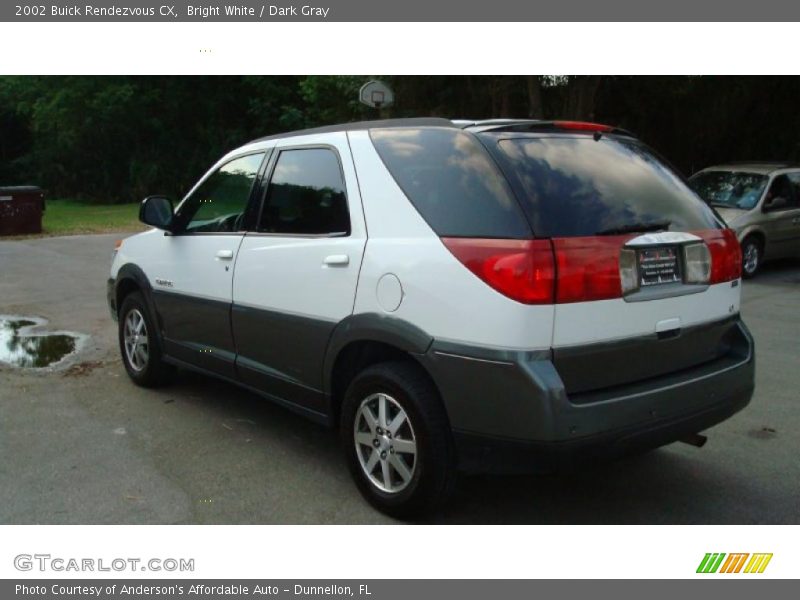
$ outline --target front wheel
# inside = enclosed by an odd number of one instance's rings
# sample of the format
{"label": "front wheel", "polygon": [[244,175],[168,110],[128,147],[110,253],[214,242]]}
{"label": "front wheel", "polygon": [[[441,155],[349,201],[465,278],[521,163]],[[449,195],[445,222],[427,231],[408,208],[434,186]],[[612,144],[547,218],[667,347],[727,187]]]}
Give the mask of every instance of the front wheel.
{"label": "front wheel", "polygon": [[757,238],[749,237],[742,242],[742,272],[743,278],[748,279],[753,277],[757,272],[761,264],[763,256],[763,248],[761,243]]}
{"label": "front wheel", "polygon": [[163,361],[159,341],[156,336],[155,326],[142,295],[138,292],[134,292],[125,297],[122,303],[119,315],[119,345],[123,363],[130,378],[138,385],[146,387],[156,387],[166,383],[170,380],[175,368]]}
{"label": "front wheel", "polygon": [[446,415],[435,387],[419,366],[404,362],[388,362],[369,367],[356,376],[346,392],[341,411],[341,429],[342,443],[351,473],[362,495],[376,508],[394,517],[409,517],[430,512],[445,502],[452,490],[455,478],[454,453],[451,433]]}

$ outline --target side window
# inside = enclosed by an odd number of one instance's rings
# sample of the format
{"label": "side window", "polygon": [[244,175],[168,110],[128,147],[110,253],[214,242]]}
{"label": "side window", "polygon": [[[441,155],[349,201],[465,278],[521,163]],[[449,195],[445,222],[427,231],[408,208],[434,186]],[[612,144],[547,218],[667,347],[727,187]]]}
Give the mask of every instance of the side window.
{"label": "side window", "polygon": [[800,172],[795,172],[788,175],[789,180],[791,181],[794,193],[794,208],[800,208]]}
{"label": "side window", "polygon": [[506,180],[484,147],[473,135],[457,129],[444,128],[390,129],[370,130],[371,140],[384,164],[406,196],[430,227],[440,236],[488,238],[531,238],[531,230]]}
{"label": "side window", "polygon": [[350,223],[345,187],[337,154],[329,148],[307,148],[281,151],[269,184],[260,219],[259,231],[273,233],[298,234],[338,234],[349,235]]}
{"label": "side window", "polygon": [[176,217],[183,231],[190,233],[213,232],[239,232],[243,215],[247,206],[253,184],[256,179],[264,154],[260,153],[237,158],[227,163],[207,178],[181,206]]}
{"label": "side window", "polygon": [[794,208],[795,204],[795,195],[792,183],[786,174],[776,176],[771,184],[764,201],[764,206],[767,211],[779,211]]}

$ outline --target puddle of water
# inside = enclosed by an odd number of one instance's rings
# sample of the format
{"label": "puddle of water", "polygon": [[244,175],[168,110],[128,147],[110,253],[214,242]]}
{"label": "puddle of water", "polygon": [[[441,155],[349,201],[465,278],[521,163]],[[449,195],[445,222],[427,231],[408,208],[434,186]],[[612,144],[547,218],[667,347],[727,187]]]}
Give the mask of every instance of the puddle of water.
{"label": "puddle of water", "polygon": [[5,315],[0,315],[0,362],[18,367],[29,368],[40,368],[54,365],[75,351],[82,340],[82,335],[65,332],[52,332],[32,331],[32,328],[40,327],[48,322],[44,319],[29,317],[21,317]]}

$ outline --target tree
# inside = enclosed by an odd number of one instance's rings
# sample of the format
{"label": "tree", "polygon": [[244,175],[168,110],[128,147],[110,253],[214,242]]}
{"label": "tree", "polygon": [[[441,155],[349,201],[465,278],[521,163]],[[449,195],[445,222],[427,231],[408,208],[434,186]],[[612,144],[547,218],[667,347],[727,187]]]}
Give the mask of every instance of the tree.
{"label": "tree", "polygon": [[[800,115],[795,108],[800,89],[799,77],[753,77],[546,75],[490,76],[344,76],[26,77],[0,76],[0,184],[38,184],[48,189],[50,197],[67,196],[103,202],[133,201],[153,192],[179,197],[224,153],[252,139],[283,131],[360,119],[429,116],[482,119],[494,117],[595,120],[630,129],[687,173],[715,163],[733,160],[796,159],[800,153]],[[386,80],[396,92],[396,105],[378,112],[358,103],[358,88],[371,78]]]}

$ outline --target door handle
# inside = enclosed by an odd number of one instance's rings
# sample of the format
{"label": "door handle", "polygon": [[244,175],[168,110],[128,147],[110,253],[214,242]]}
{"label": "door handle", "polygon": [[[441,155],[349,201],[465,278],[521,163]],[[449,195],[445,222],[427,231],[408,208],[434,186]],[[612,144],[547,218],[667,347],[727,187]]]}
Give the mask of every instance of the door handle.
{"label": "door handle", "polygon": [[337,255],[328,255],[323,261],[324,266],[345,266],[349,264],[349,256],[345,254],[339,254]]}
{"label": "door handle", "polygon": [[232,259],[234,254],[232,250],[219,250],[216,254],[216,258],[223,260],[230,260]]}

